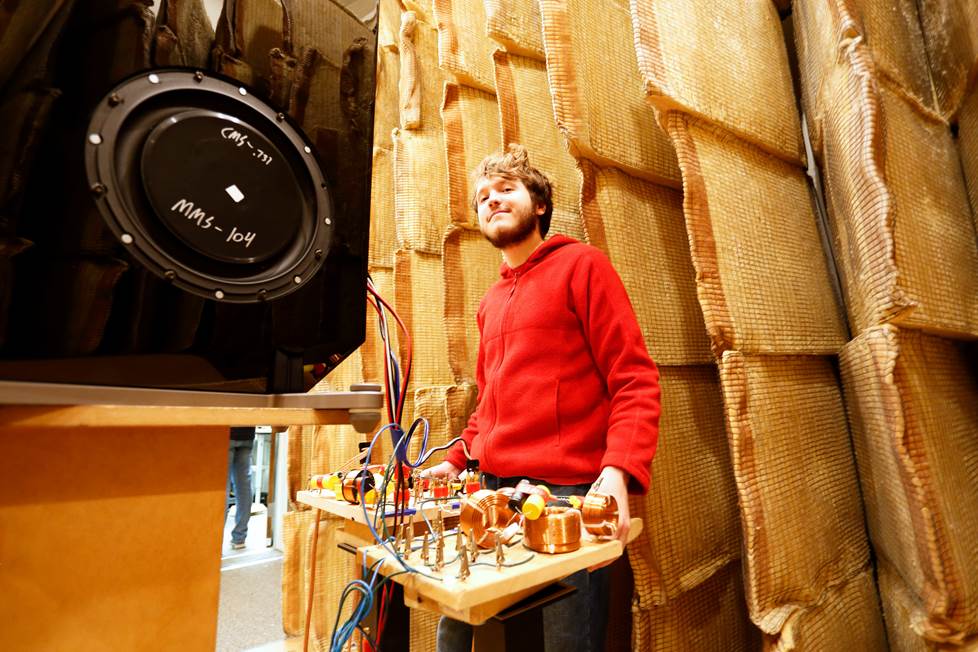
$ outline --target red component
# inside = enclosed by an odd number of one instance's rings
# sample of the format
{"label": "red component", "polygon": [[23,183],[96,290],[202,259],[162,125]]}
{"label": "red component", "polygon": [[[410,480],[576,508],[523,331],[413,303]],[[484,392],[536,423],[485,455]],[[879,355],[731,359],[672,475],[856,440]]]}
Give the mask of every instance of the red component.
{"label": "red component", "polygon": [[468,494],[472,494],[482,489],[481,483],[477,482],[469,482],[465,484],[465,492]]}
{"label": "red component", "polygon": [[434,485],[432,491],[433,497],[437,499],[446,498],[449,496],[449,486],[446,484],[439,484]]}

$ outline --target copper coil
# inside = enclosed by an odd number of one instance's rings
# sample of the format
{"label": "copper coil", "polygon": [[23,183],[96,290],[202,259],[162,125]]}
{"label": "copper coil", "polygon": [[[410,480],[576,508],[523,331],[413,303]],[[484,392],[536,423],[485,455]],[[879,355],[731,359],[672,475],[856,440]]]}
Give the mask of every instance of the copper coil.
{"label": "copper coil", "polygon": [[556,506],[547,507],[538,520],[524,520],[524,545],[534,551],[553,554],[571,552],[580,548],[581,544],[582,526],[581,513],[577,510],[572,508]]}
{"label": "copper coil", "polygon": [[460,516],[460,527],[480,548],[489,549],[495,546],[495,533],[500,532],[514,519],[515,513],[508,505],[508,498],[499,492],[488,490],[480,490],[468,496],[461,507]]}
{"label": "copper coil", "polygon": [[583,500],[583,504],[581,509],[584,527],[588,533],[598,537],[615,537],[617,533],[617,526],[619,514],[616,499],[612,496],[593,492],[586,495]]}
{"label": "copper coil", "polygon": [[342,481],[341,489],[342,497],[348,502],[354,504],[359,504],[359,494],[361,479],[363,479],[363,488],[364,494],[375,487],[375,480],[372,474],[366,471],[360,469],[347,472]]}

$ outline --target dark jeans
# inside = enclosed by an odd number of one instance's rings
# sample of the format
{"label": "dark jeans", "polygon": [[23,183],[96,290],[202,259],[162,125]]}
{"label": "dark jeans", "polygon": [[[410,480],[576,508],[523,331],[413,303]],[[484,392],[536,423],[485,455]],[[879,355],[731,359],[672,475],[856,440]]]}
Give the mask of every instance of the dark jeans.
{"label": "dark jeans", "polygon": [[[604,649],[605,632],[607,627],[610,583],[609,567],[605,567],[590,573],[584,569],[562,580],[578,589],[574,593],[542,609],[546,652],[598,652]],[[442,616],[438,626],[437,637],[437,652],[471,652],[474,626]],[[591,484],[575,485],[551,485],[545,482],[529,479],[534,484],[547,484],[554,495],[585,495]],[[523,477],[501,478],[484,474],[486,488],[495,490],[501,487],[515,486]]]}

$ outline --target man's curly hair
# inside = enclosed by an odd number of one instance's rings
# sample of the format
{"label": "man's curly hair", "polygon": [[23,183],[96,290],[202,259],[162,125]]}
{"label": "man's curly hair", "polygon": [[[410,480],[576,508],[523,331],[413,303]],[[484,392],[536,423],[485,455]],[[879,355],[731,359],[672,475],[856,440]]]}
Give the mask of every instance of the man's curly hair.
{"label": "man's curly hair", "polygon": [[[539,218],[539,230],[542,237],[546,237],[551,221],[553,208],[551,183],[547,176],[536,168],[530,165],[527,150],[523,145],[510,144],[505,152],[499,152],[489,155],[476,167],[471,176],[473,188],[478,180],[495,176],[521,181],[526,187],[535,207],[545,206],[546,210]],[[478,213],[478,199],[474,192],[470,201],[474,210]]]}

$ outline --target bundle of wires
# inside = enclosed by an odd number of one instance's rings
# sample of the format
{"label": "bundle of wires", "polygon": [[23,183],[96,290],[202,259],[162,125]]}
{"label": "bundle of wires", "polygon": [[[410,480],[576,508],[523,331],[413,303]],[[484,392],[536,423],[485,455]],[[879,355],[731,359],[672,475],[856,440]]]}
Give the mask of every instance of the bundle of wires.
{"label": "bundle of wires", "polygon": [[[401,426],[401,422],[411,370],[413,350],[411,338],[403,322],[394,310],[379,294],[368,275],[368,301],[378,314],[379,331],[384,347],[385,373],[385,387],[387,398],[387,423],[374,435],[364,459],[358,494],[364,497],[370,462],[377,442],[385,432],[389,432],[394,446],[381,483],[376,489],[378,500],[372,517],[362,499],[361,503],[365,520],[376,542],[381,545],[398,561],[403,570],[384,576],[380,575],[381,561],[362,569],[362,578],[349,582],[342,594],[330,642],[330,652],[340,652],[354,633],[359,630],[374,650],[379,650],[377,645],[385,624],[393,586],[388,580],[401,573],[422,573],[440,580],[409,565],[392,544],[394,538],[388,528],[387,518],[393,513],[393,532],[397,532],[407,510],[408,478],[412,470],[423,466],[434,452],[449,448],[462,438],[456,438],[442,446],[428,450],[429,423],[423,417],[414,421],[406,434]],[[393,317],[402,332],[405,357],[403,373],[393,350],[388,323],[388,314]],[[380,595],[377,617],[377,627],[372,641],[361,626],[362,621],[371,612],[378,590]],[[409,445],[419,428],[423,434],[417,458],[411,461],[408,456]],[[350,616],[341,624],[340,619],[347,599],[357,593],[360,597]],[[394,483],[393,501],[387,503],[388,487]]]}

